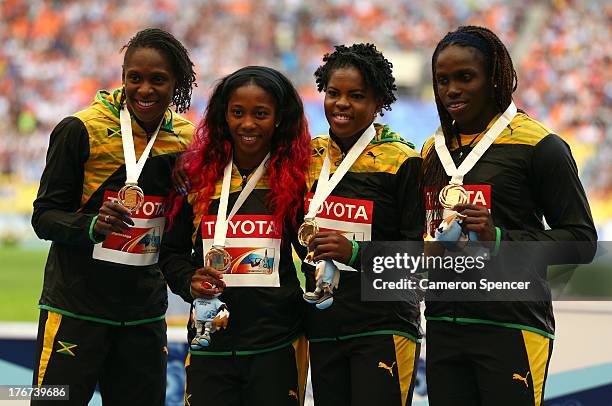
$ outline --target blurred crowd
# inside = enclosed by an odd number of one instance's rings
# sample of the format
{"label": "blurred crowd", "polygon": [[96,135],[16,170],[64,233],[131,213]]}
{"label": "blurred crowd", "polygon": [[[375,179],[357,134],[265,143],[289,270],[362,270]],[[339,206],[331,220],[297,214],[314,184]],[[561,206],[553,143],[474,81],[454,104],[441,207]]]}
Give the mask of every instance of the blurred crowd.
{"label": "blurred crowd", "polygon": [[557,1],[552,3],[550,14],[522,62],[519,73],[519,99],[522,107],[570,140],[574,154],[581,164],[581,176],[591,196],[606,198],[612,193],[612,114],[612,32],[612,3],[602,2]]}
{"label": "blurred crowd", "polygon": [[[4,118],[0,123],[0,174],[8,174],[26,181],[37,181],[43,166],[49,131],[61,118],[89,104],[97,89],[120,86],[122,56],[120,49],[136,31],[148,26],[162,27],[176,35],[188,48],[197,67],[198,83],[189,117],[194,121],[202,113],[208,92],[216,79],[241,66],[252,64],[270,65],[281,69],[295,82],[307,103],[318,101],[312,74],[321,61],[321,56],[336,44],[360,41],[373,42],[385,52],[411,52],[421,54],[425,63],[421,75],[423,103],[431,103],[429,62],[435,45],[447,31],[466,24],[484,25],[498,33],[511,50],[529,24],[531,4],[528,0],[432,0],[424,2],[400,0],[377,1],[365,0],[304,1],[300,0],[107,0],[0,0],[0,113]],[[612,5],[605,1],[566,1],[540,2],[546,13],[528,42],[527,51],[518,62],[519,86],[516,96],[517,104],[564,136],[585,146],[585,181],[589,187],[606,194],[612,190],[612,176],[605,152],[612,152],[610,113],[612,86],[610,65]]]}

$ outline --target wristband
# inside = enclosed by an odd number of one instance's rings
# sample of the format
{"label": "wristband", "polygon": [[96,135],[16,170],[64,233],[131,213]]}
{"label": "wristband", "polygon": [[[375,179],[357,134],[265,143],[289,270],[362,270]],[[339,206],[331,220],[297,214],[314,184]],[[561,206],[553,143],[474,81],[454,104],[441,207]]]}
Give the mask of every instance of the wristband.
{"label": "wristband", "polygon": [[98,217],[98,215],[97,215],[93,217],[89,227],[89,239],[95,244],[97,244],[103,242],[103,240],[100,241],[96,240],[95,236],[94,235],[94,227]]}
{"label": "wristband", "polygon": [[352,248],[352,254],[350,259],[348,263],[348,266],[352,266],[355,262],[356,261],[359,250],[359,246],[357,242],[355,240],[351,240]]}
{"label": "wristband", "polygon": [[498,253],[500,248],[501,240],[501,230],[499,227],[495,227],[496,233],[495,246],[493,251],[491,254],[492,256],[496,256]]}

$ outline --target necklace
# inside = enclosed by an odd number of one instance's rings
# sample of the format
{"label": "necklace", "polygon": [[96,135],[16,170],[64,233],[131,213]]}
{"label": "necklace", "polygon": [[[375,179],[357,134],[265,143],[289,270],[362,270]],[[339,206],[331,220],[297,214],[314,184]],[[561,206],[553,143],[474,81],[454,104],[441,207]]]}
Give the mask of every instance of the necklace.
{"label": "necklace", "polygon": [[248,178],[250,175],[256,168],[242,168],[238,167],[239,172],[242,178],[242,187],[244,188],[248,180]]}
{"label": "necklace", "polygon": [[468,149],[472,146],[474,142],[482,133],[483,132],[480,133],[475,135],[467,145],[463,146],[461,142],[461,135],[457,133],[457,139],[459,147],[460,152],[459,153],[459,160],[462,160],[464,153],[464,151]]}

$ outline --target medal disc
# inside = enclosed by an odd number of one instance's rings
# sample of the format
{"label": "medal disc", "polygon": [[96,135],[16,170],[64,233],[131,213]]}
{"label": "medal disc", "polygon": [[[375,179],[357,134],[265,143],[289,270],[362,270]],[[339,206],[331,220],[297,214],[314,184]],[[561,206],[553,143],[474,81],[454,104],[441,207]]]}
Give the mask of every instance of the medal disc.
{"label": "medal disc", "polygon": [[302,246],[307,247],[310,242],[319,231],[319,228],[314,218],[309,219],[305,219],[301,226],[299,227],[298,234],[298,240]]}
{"label": "medal disc", "polygon": [[204,259],[205,265],[210,267],[216,270],[224,272],[228,270],[231,264],[231,256],[225,249],[218,247],[212,247],[206,254]]}
{"label": "medal disc", "polygon": [[450,184],[441,189],[439,196],[439,200],[442,206],[446,209],[452,209],[455,205],[460,204],[464,204],[468,202],[467,191],[461,185],[455,184]]}
{"label": "medal disc", "polygon": [[121,188],[118,193],[118,199],[121,204],[127,209],[131,211],[137,210],[143,205],[144,201],[144,193],[142,189],[136,184],[127,184]]}

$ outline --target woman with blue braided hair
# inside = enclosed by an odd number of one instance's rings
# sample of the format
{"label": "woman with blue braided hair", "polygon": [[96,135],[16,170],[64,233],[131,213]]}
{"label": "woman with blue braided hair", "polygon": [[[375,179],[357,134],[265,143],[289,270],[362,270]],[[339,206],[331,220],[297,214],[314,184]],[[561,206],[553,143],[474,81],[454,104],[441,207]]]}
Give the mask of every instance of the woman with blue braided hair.
{"label": "woman with blue braided hair", "polygon": [[[390,111],[396,88],[391,64],[373,44],[337,45],[334,51],[324,56],[323,63],[315,73],[318,90],[324,92],[324,108],[330,132],[312,140],[312,162],[307,176],[306,221],[317,224],[320,231],[312,237],[309,247],[314,261],[331,261],[339,270],[339,278],[331,306],[323,310],[311,305],[307,306],[307,331],[311,352],[312,379],[315,404],[320,405],[406,405],[411,403],[415,375],[420,349],[420,314],[418,301],[368,302],[361,301],[361,276],[360,251],[366,241],[422,241],[424,217],[419,181],[421,158],[411,145],[385,125],[373,122],[385,109]],[[313,267],[304,262],[307,292],[314,292],[316,276]]]}
{"label": "woman with blue braided hair", "polygon": [[[437,45],[432,58],[433,88],[441,125],[435,135],[425,143],[422,153],[425,189],[427,193],[427,230],[431,237],[449,210],[461,218],[461,226],[465,234],[475,233],[478,241],[490,244],[492,256],[487,262],[494,272],[516,259],[503,256],[504,250],[523,242],[546,241],[558,244],[550,263],[590,263],[595,251],[597,238],[588,203],[568,145],[558,136],[514,105],[511,95],[517,87],[517,77],[508,50],[494,33],[484,27],[464,26],[446,35]],[[460,405],[541,405],[554,337],[554,321],[545,265],[526,255],[531,260],[521,268],[512,265],[512,275],[527,275],[541,296],[524,301],[489,295],[486,301],[477,302],[473,293],[453,301],[426,300],[427,338],[427,383],[430,406]],[[454,275],[460,281],[471,272]]]}

